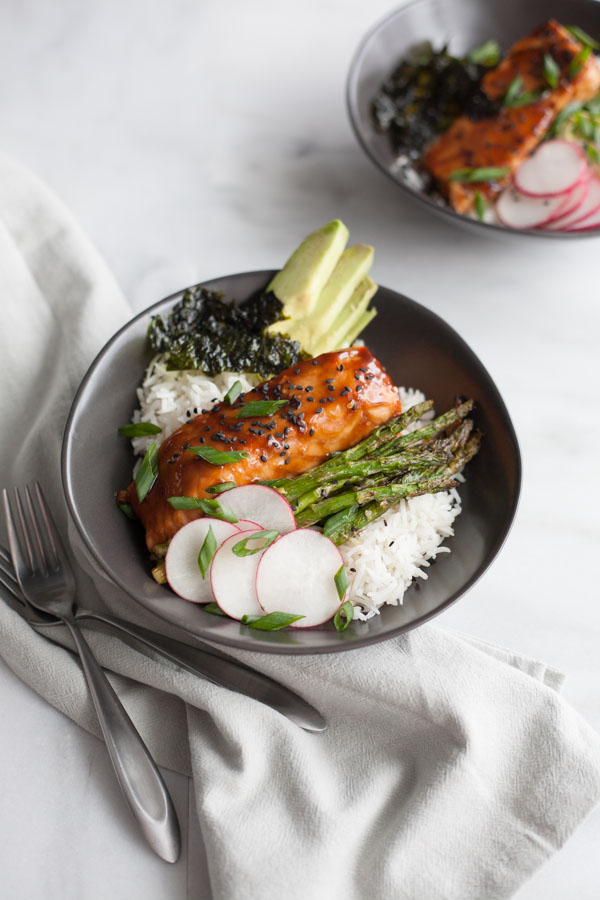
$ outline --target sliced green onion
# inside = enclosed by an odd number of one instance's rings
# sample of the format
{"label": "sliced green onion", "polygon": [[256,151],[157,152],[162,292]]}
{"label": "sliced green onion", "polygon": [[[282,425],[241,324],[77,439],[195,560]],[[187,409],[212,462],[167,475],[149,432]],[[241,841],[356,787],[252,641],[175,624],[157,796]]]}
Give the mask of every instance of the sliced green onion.
{"label": "sliced green onion", "polygon": [[499,61],[501,53],[499,43],[494,39],[489,39],[480,45],[472,49],[467,56],[468,61],[472,63],[484,66],[495,66]]}
{"label": "sliced green onion", "polygon": [[216,602],[212,602],[203,606],[204,611],[212,614],[225,617],[226,615],[221,609]]}
{"label": "sliced green onion", "polygon": [[227,405],[231,405],[235,401],[242,391],[242,385],[240,381],[236,380],[225,395],[224,397],[224,401]]}
{"label": "sliced green onion", "polygon": [[557,86],[560,78],[560,68],[554,59],[551,54],[545,54],[543,64],[544,72],[544,76],[549,86],[553,88]]}
{"label": "sliced green onion", "polygon": [[591,119],[583,114],[582,112],[575,113],[576,126],[582,137],[586,140],[590,141],[594,139],[594,125]]}
{"label": "sliced green onion", "polygon": [[237,418],[257,417],[262,416],[268,416],[273,414],[289,402],[286,400],[259,400],[257,401],[252,401],[244,405],[237,413]]}
{"label": "sliced green onion", "polygon": [[592,116],[596,116],[600,115],[600,93],[586,103],[584,108],[588,110]]}
{"label": "sliced green onion", "polygon": [[118,433],[123,436],[130,438],[159,434],[162,430],[159,426],[149,422],[138,422],[140,423],[130,424],[118,428]]}
{"label": "sliced green onion", "polygon": [[340,568],[335,574],[334,579],[337,591],[340,601],[344,599],[349,583],[348,576],[344,564]]}
{"label": "sliced green onion", "polygon": [[353,619],[354,611],[354,607],[351,601],[346,601],[336,613],[333,620],[335,628],[339,632],[345,630]]}
{"label": "sliced green onion", "polygon": [[167,502],[175,509],[190,510],[200,510],[210,517],[224,520],[234,524],[239,521],[232,510],[215,499],[203,498],[198,498],[183,496],[175,496],[167,498]]}
{"label": "sliced green onion", "polygon": [[119,502],[118,505],[120,509],[124,514],[127,517],[132,520],[136,520],[136,517],[130,504],[128,503],[123,503]]}
{"label": "sliced green onion", "polygon": [[578,74],[582,67],[589,57],[592,51],[591,46],[587,45],[573,58],[569,66],[568,73],[569,80],[573,78]]}
{"label": "sliced green onion", "polygon": [[211,525],[208,530],[198,556],[198,564],[203,580],[217,548],[217,542]]}
{"label": "sliced green onion", "polygon": [[512,106],[514,100],[523,92],[523,80],[521,75],[517,74],[508,86],[503,99],[503,106]]}
{"label": "sliced green onion", "polygon": [[[233,545],[232,552],[239,557],[244,557],[253,555],[264,550],[274,542],[281,532],[275,530],[264,530],[252,534]],[[253,542],[258,541],[262,542],[254,549],[249,549],[247,545],[249,541]]]}
{"label": "sliced green onion", "polygon": [[587,47],[596,50],[600,49],[600,44],[579,27],[574,25],[570,26],[566,26],[567,30],[578,40]]}
{"label": "sliced green onion", "polygon": [[141,504],[152,487],[158,476],[158,446],[153,442],[148,449],[137,472],[135,480],[138,500]]}
{"label": "sliced green onion", "polygon": [[586,150],[589,160],[594,164],[600,164],[600,151],[597,147],[590,143],[586,144]]}
{"label": "sliced green onion", "polygon": [[231,481],[229,482],[220,483],[210,486],[205,489],[206,493],[217,494],[228,491],[237,486],[235,481]]}
{"label": "sliced green onion", "polygon": [[556,135],[559,131],[565,121],[575,112],[582,108],[583,104],[580,102],[574,101],[566,106],[556,117],[552,125],[549,133]]}
{"label": "sliced green onion", "polygon": [[255,629],[269,631],[274,631],[282,629],[304,617],[303,615],[295,615],[282,612],[273,612],[263,616],[242,616],[241,623]]}
{"label": "sliced green onion", "polygon": [[477,191],[475,197],[475,201],[474,203],[477,216],[480,221],[484,220],[486,209],[487,207],[486,202],[483,197],[479,191]]}
{"label": "sliced green onion", "polygon": [[223,465],[235,462],[247,458],[249,454],[244,451],[231,451],[223,452],[211,447],[195,446],[197,447],[188,447],[189,451],[213,465]]}
{"label": "sliced green onion", "polygon": [[506,167],[484,167],[480,168],[467,168],[456,170],[449,176],[450,180],[460,182],[469,183],[489,181],[504,177],[510,173],[510,168]]}

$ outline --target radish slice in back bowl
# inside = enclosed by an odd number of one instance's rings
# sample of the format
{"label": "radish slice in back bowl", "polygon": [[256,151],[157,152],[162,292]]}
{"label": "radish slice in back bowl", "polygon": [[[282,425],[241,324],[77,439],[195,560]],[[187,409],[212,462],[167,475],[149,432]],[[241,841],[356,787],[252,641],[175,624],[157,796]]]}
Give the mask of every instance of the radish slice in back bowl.
{"label": "radish slice in back bowl", "polygon": [[561,214],[562,209],[568,201],[568,194],[562,194],[552,198],[541,197],[533,197],[524,195],[513,186],[510,186],[501,194],[496,204],[496,213],[502,224],[513,229],[526,229],[539,228],[552,219]]}
{"label": "radish slice in back bowl", "polygon": [[282,536],[264,552],[258,566],[256,577],[256,590],[258,601],[265,613],[282,612],[304,616],[291,627],[304,628],[322,624],[332,618],[341,605],[334,577],[344,563],[340,550],[327,538],[320,533],[309,529],[299,529]]}
{"label": "radish slice in back bowl", "polygon": [[515,174],[514,183],[520,193],[534,197],[553,197],[571,189],[584,177],[587,171],[587,164],[584,152],[577,144],[561,139],[554,139],[541,144],[534,154],[524,161]]}
{"label": "radish slice in back bowl", "polygon": [[567,215],[564,215],[548,224],[547,225],[548,230],[577,230],[577,226],[594,213],[600,208],[600,181],[595,176],[590,180],[588,192],[583,201],[577,208]]}

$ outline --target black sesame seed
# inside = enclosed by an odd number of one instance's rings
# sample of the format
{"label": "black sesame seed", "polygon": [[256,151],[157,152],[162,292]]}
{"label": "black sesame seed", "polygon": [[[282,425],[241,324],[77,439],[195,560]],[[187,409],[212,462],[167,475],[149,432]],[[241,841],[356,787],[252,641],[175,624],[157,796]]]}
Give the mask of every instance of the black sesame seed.
{"label": "black sesame seed", "polygon": [[310,392],[314,390],[314,387],[311,385],[304,387],[305,392],[309,393]]}
{"label": "black sesame seed", "polygon": [[[316,414],[322,413],[325,410],[321,407],[320,407],[316,409]],[[324,400],[321,402],[325,402]]]}
{"label": "black sesame seed", "polygon": [[275,437],[277,437],[281,438],[283,435],[283,433],[281,432],[275,432]]}
{"label": "black sesame seed", "polygon": [[299,368],[298,367],[295,371],[295,375],[296,373],[297,375],[301,373],[301,369]]}
{"label": "black sesame seed", "polygon": [[323,403],[326,402],[327,402],[327,397],[321,397],[320,399],[319,397],[319,402]]}
{"label": "black sesame seed", "polygon": [[354,568],[350,568],[349,571],[353,573],[357,572],[356,571],[356,569]]}
{"label": "black sesame seed", "polygon": [[314,435],[315,431],[314,427],[313,429],[312,427],[309,432],[309,435],[312,436]]}
{"label": "black sesame seed", "polygon": [[312,360],[312,364],[313,366],[317,366],[318,365],[318,361],[317,360],[313,358]]}
{"label": "black sesame seed", "polygon": [[183,449],[186,450],[191,446],[191,444],[190,442],[186,442]]}
{"label": "black sesame seed", "polygon": [[387,528],[388,524],[386,519],[384,519],[383,522],[384,522],[384,526],[386,526]]}
{"label": "black sesame seed", "polygon": [[188,418],[192,415],[191,414],[190,410],[186,410],[186,415]]}
{"label": "black sesame seed", "polygon": [[328,386],[328,390],[333,391],[335,390],[335,386],[333,384],[329,384]]}
{"label": "black sesame seed", "polygon": [[283,447],[286,450],[290,449],[289,448],[289,444],[285,443],[284,442]]}
{"label": "black sesame seed", "polygon": [[364,385],[360,385],[356,386],[356,391],[357,393],[363,390]]}
{"label": "black sesame seed", "polygon": [[349,386],[345,386],[341,392],[340,391],[340,396],[343,396],[351,392]]}
{"label": "black sesame seed", "polygon": [[391,547],[394,545],[395,541],[393,539],[389,544],[388,546]]}
{"label": "black sesame seed", "polygon": [[331,379],[326,379],[326,384],[330,384],[334,382],[334,378],[329,378]]}
{"label": "black sesame seed", "polygon": [[286,450],[282,450],[284,451],[281,451],[279,455],[282,457],[285,456],[287,451]]}
{"label": "black sesame seed", "polygon": [[241,444],[246,444],[246,440],[245,439],[239,438],[238,441]]}
{"label": "black sesame seed", "polygon": [[340,364],[336,369],[341,372],[345,369],[344,368],[343,364]]}
{"label": "black sesame seed", "polygon": [[314,398],[312,397],[307,397],[307,402],[314,402]]}
{"label": "black sesame seed", "polygon": [[290,459],[289,457],[285,459],[284,464],[286,464],[286,465],[290,463]]}
{"label": "black sesame seed", "polygon": [[264,463],[268,462],[267,461],[267,458],[264,454],[260,456],[260,460]]}
{"label": "black sesame seed", "polygon": [[[328,397],[330,398],[327,398],[327,402],[333,403],[335,400],[336,399],[332,397]],[[332,390],[334,389],[333,387]]]}

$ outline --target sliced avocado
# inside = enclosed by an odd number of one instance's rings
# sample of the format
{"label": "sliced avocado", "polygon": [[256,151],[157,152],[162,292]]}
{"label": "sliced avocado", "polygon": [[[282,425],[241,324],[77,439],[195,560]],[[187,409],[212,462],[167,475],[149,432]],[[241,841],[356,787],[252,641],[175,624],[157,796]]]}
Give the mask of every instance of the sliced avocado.
{"label": "sliced avocado", "polygon": [[367,275],[373,260],[374,251],[372,247],[364,244],[357,244],[346,249],[342,254],[329,279],[320,293],[316,304],[311,315],[299,324],[304,326],[309,338],[304,342],[311,353],[313,344],[318,343],[322,336],[326,336],[339,315],[349,301],[356,287]]}
{"label": "sliced avocado", "polygon": [[311,347],[311,351],[316,355],[334,350],[351,344],[359,332],[356,325],[366,311],[370,301],[378,289],[377,284],[367,275],[355,288],[350,298],[338,315],[331,328]]}
{"label": "sliced avocado", "polygon": [[373,307],[364,311],[355,323],[353,328],[346,334],[340,343],[340,347],[350,346],[364,330],[377,314],[377,308]]}
{"label": "sliced avocado", "polygon": [[[330,278],[347,243],[349,235],[348,229],[341,221],[336,219],[307,236],[272,280],[266,289],[274,292],[276,296],[284,305],[283,313],[285,317],[295,320],[304,318],[311,314],[324,287]],[[278,322],[269,330],[274,331],[286,331],[285,322]]]}

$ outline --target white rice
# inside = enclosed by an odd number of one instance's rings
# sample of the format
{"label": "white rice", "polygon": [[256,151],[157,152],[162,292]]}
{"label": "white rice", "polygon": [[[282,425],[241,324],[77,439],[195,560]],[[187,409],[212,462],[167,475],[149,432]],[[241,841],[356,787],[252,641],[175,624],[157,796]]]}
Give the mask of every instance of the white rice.
{"label": "white rice", "polygon": [[[456,489],[403,500],[340,547],[350,579],[350,595],[355,607],[355,618],[365,620],[379,613],[380,606],[401,604],[406,590],[415,578],[427,579],[427,568],[438,553],[451,552],[442,542],[454,534],[453,523],[461,511],[460,498]],[[132,439],[134,453],[141,458],[152,441],[161,442],[189,418],[221,401],[234,382],[238,379],[246,392],[262,381],[259,376],[227,372],[212,378],[199,371],[168,371],[164,355],[156,355],[149,365],[143,382],[137,393],[139,405],[132,417],[133,422],[150,422],[161,427],[161,434]],[[424,394],[416,389],[399,387],[403,410],[425,400]],[[412,424],[408,430],[414,430],[422,425],[421,421]],[[424,418],[433,418],[432,412]]]}

